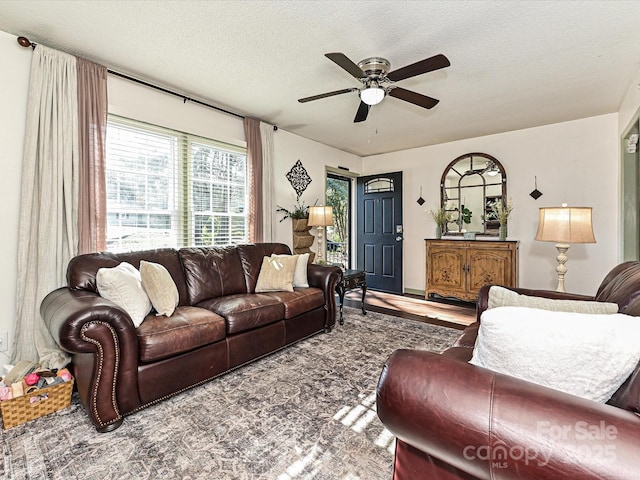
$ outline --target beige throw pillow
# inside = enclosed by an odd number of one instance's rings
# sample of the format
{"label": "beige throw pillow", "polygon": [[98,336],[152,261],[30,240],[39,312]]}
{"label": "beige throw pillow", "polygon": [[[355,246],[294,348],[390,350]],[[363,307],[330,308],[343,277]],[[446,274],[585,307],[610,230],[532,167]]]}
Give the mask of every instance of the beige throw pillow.
{"label": "beige throw pillow", "polygon": [[264,256],[261,268],[257,281],[255,293],[277,291],[293,291],[293,277],[298,259],[294,256],[268,257]]}
{"label": "beige throw pillow", "polygon": [[[293,255],[293,257],[297,257],[297,261],[293,279],[293,287],[309,288],[307,273],[308,261],[309,257],[309,253],[304,253],[306,254]],[[272,254],[271,257],[291,257],[291,255],[284,255]]]}
{"label": "beige throw pillow", "polygon": [[175,310],[179,302],[179,292],[169,272],[163,265],[145,261],[140,261],[140,272],[142,285],[158,315],[171,316]]}
{"label": "beige throw pillow", "polygon": [[98,292],[102,297],[107,299],[119,306],[129,314],[136,328],[143,322],[146,316],[151,311],[152,304],[142,286],[140,272],[132,265],[123,261],[118,266],[111,268],[101,268],[97,270],[96,280]]}
{"label": "beige throw pillow", "polygon": [[541,309],[551,311],[569,312],[591,314],[614,314],[618,312],[618,305],[614,303],[591,301],[565,300],[547,298],[523,295],[508,289],[498,286],[492,286],[489,291],[488,305],[488,309],[511,306],[516,307],[523,307]]}

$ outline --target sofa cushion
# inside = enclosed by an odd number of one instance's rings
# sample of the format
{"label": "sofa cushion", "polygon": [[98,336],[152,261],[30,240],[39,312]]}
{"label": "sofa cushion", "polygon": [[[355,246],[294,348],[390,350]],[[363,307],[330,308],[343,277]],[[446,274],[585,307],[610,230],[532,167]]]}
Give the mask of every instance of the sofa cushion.
{"label": "sofa cushion", "polygon": [[293,279],[297,263],[297,256],[273,256],[271,257],[264,257],[260,272],[255,289],[256,293],[280,291],[284,291],[293,292]]}
{"label": "sofa cushion", "polygon": [[190,305],[196,305],[204,300],[242,293],[246,293],[246,283],[237,247],[217,247],[213,248],[183,248],[178,251],[183,264],[185,275],[185,279],[188,289]]}
{"label": "sofa cushion", "polygon": [[251,293],[255,293],[255,288],[256,284],[264,257],[274,254],[292,254],[287,245],[278,243],[260,243],[256,244],[241,245],[237,246],[238,254],[241,260],[246,286],[246,292]]}
{"label": "sofa cushion", "polygon": [[171,316],[175,310],[179,302],[179,294],[176,285],[168,271],[163,265],[142,260],[140,263],[140,273],[142,285],[158,315]]}
{"label": "sofa cushion", "polygon": [[144,320],[151,309],[152,305],[150,300],[142,285],[140,272],[133,266],[125,261],[115,267],[98,269],[96,276],[97,289],[101,297],[111,301],[123,309],[130,317],[135,327],[138,327]]}
{"label": "sofa cushion", "polygon": [[488,305],[488,309],[507,306],[535,308],[552,311],[571,312],[590,314],[611,314],[619,312],[617,303],[610,303],[599,301],[567,300],[561,299],[553,299],[536,296],[523,295],[503,287],[497,286],[491,286],[489,292]]}
{"label": "sofa cushion", "polygon": [[226,320],[227,328],[227,334],[234,334],[279,321],[284,319],[285,313],[285,306],[276,298],[271,297],[266,294],[243,294],[239,295],[233,295],[207,300],[198,304],[199,307],[205,308],[221,316]]}
{"label": "sofa cushion", "polygon": [[483,311],[476,345],[470,363],[598,402],[606,402],[629,376],[640,359],[640,318],[621,314],[601,315],[550,311],[520,307],[502,307]]}
{"label": "sofa cushion", "polygon": [[189,300],[181,263],[178,253],[175,249],[166,248],[162,249],[120,253],[104,252],[79,255],[71,259],[67,268],[67,277],[68,287],[73,290],[85,290],[97,293],[96,275],[99,268],[113,268],[122,262],[127,262],[139,269],[141,259],[163,265],[167,269],[174,281],[178,290],[180,298],[180,305],[187,305]]}
{"label": "sofa cushion", "polygon": [[137,329],[140,360],[145,363],[156,361],[189,351],[199,347],[219,341],[226,337],[226,327],[224,319],[218,315],[208,310],[195,307],[183,306],[177,308],[171,317],[160,316],[149,316]]}
{"label": "sofa cushion", "polygon": [[[307,273],[308,264],[309,256],[309,252],[304,254],[294,255],[297,259],[297,261],[293,279],[293,287],[305,288],[309,287]],[[288,255],[282,255],[272,254],[271,257],[288,257]]]}
{"label": "sofa cushion", "polygon": [[301,288],[291,292],[271,292],[263,294],[269,296],[284,304],[285,310],[285,320],[294,317],[324,305],[324,295],[322,290],[315,288]]}

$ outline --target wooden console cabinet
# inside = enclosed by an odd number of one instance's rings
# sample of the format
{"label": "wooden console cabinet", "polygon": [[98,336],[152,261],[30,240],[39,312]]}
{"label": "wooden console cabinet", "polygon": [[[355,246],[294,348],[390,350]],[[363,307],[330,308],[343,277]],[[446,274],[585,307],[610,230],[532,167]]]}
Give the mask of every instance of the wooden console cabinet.
{"label": "wooden console cabinet", "polygon": [[436,294],[446,297],[453,297],[467,301],[476,301],[480,288],[487,284],[517,287],[518,277],[518,241],[453,240],[443,239],[438,240],[426,239],[426,285],[425,294],[427,299]]}

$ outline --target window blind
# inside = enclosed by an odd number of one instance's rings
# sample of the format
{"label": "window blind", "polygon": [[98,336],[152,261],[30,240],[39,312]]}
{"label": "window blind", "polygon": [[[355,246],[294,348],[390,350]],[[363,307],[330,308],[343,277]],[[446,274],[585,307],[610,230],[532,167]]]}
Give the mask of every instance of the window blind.
{"label": "window blind", "polygon": [[107,247],[111,252],[169,247],[225,245],[247,242],[247,208],[248,202],[246,150],[239,147],[192,135],[110,115],[107,126],[107,149],[106,172],[107,194]]}

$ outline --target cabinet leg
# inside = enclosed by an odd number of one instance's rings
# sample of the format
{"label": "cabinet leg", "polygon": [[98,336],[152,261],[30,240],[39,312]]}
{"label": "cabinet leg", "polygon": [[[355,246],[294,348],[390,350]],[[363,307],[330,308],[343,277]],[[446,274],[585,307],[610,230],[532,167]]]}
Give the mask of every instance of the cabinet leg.
{"label": "cabinet leg", "polygon": [[365,302],[366,290],[367,288],[365,284],[363,287],[362,285],[362,314],[365,315],[366,315],[367,312],[365,310]]}

